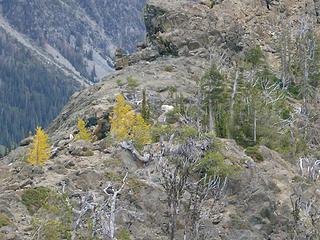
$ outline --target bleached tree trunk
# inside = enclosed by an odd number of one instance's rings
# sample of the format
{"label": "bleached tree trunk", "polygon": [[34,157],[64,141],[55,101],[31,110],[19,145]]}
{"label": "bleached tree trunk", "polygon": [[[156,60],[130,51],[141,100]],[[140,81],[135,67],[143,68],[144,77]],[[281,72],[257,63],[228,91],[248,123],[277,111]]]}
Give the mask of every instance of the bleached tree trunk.
{"label": "bleached tree trunk", "polygon": [[147,153],[142,156],[139,151],[135,148],[132,141],[122,141],[124,142],[120,142],[119,144],[123,149],[127,150],[131,153],[134,158],[144,163],[147,163],[152,160],[150,155],[151,154]]}
{"label": "bleached tree trunk", "polygon": [[[233,85],[233,88],[231,96],[230,107],[230,125],[234,123],[234,107],[236,94],[238,85],[239,72],[237,69]],[[230,135],[230,133],[227,134]]]}
{"label": "bleached tree trunk", "polygon": [[202,131],[201,124],[201,102],[202,96],[200,87],[198,85],[197,100],[197,112],[196,121],[197,129],[199,133]]}
{"label": "bleached tree trunk", "polygon": [[257,139],[257,120],[256,113],[256,109],[254,109],[253,124],[253,140],[256,145]]}
{"label": "bleached tree trunk", "polygon": [[307,109],[307,86],[309,77],[308,62],[307,52],[306,55],[304,59],[304,74],[303,91],[303,108],[304,108],[303,110],[304,114],[307,114],[308,110]]}
{"label": "bleached tree trunk", "polygon": [[280,37],[281,44],[280,42],[281,48],[281,53],[280,51],[281,57],[281,66],[282,70],[281,71],[282,87],[285,88],[288,86],[288,63],[287,59],[288,51],[288,40],[287,25],[285,22],[282,15],[280,22],[281,20],[281,39]]}
{"label": "bleached tree trunk", "polygon": [[213,108],[212,101],[209,97],[209,104],[208,108],[209,112],[209,132],[214,132],[215,130],[215,126],[214,121],[215,121],[214,117],[214,113]]}

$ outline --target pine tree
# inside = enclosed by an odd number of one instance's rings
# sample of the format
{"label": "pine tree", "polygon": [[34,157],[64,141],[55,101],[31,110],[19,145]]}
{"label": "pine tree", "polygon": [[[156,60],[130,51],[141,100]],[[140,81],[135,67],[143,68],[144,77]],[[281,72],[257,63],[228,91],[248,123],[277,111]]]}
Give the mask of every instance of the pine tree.
{"label": "pine tree", "polygon": [[136,114],[130,105],[126,103],[125,98],[121,95],[116,96],[116,105],[114,106],[113,113],[111,119],[111,131],[112,135],[116,141],[123,141],[132,140],[137,147],[141,147],[145,144],[147,144],[151,142],[150,130],[150,126],[146,123],[141,114]]}
{"label": "pine tree", "polygon": [[78,122],[77,125],[79,132],[76,137],[76,140],[85,140],[91,142],[92,140],[92,135],[86,128],[86,124],[84,120],[80,118],[78,118]]}
{"label": "pine tree", "polygon": [[150,119],[150,110],[147,98],[146,97],[146,89],[143,89],[142,107],[141,113],[143,118],[145,121],[149,121]]}
{"label": "pine tree", "polygon": [[29,152],[27,160],[30,164],[35,165],[42,165],[49,159],[50,151],[49,145],[48,142],[48,135],[40,128],[42,127],[37,127],[36,129],[36,133],[33,139],[33,142],[31,147],[29,150]]}
{"label": "pine tree", "polygon": [[227,92],[228,88],[225,81],[224,76],[220,73],[215,65],[212,65],[211,67],[201,80],[200,85],[201,94],[203,98],[203,106],[207,109],[208,115],[208,126],[209,132],[215,132],[216,134],[220,132],[216,130],[223,128],[221,127],[226,124],[218,121],[222,119],[222,113],[220,110],[225,107],[225,103],[229,101]]}

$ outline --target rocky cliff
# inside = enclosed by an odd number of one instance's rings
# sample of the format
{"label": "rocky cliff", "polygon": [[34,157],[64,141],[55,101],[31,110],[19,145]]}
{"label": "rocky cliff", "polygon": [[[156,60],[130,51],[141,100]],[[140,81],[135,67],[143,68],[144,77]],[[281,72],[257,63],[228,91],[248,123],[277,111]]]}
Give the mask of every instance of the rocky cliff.
{"label": "rocky cliff", "polygon": [[[33,167],[25,163],[26,147],[20,147],[1,160],[1,193],[0,212],[4,223],[0,229],[2,239],[49,239],[89,239],[102,238],[102,231],[94,221],[97,217],[95,213],[102,212],[116,190],[121,188],[121,194],[117,196],[116,239],[169,239],[167,199],[162,172],[158,170],[161,165],[161,147],[167,144],[181,147],[181,139],[174,141],[167,139],[146,146],[141,153],[154,160],[144,164],[132,151],[112,142],[109,136],[109,117],[117,94],[122,93],[135,109],[139,112],[143,89],[147,89],[153,124],[165,124],[169,117],[163,113],[162,106],[177,104],[177,95],[182,94],[184,103],[194,107],[197,101],[198,82],[214,62],[224,74],[234,73],[234,69],[249,48],[260,45],[275,76],[281,76],[281,55],[278,44],[283,32],[283,15],[290,30],[290,34],[296,34],[306,18],[312,22],[314,29],[318,31],[316,8],[313,1],[251,1],[227,0],[214,4],[210,1],[166,0],[150,0],[146,5],[145,18],[148,40],[136,53],[120,56],[116,61],[118,70],[99,83],[73,95],[61,113],[51,124],[48,129],[53,146],[52,158],[42,167]],[[298,156],[277,153],[262,144],[252,152],[246,151],[233,140],[209,136],[204,139],[197,139],[195,151],[200,151],[203,155],[208,149],[219,155],[224,163],[237,169],[236,173],[229,178],[223,197],[215,198],[210,195],[201,203],[197,239],[280,239],[317,239],[317,224],[319,191],[314,181],[303,172],[304,163],[300,161],[300,171],[296,163]],[[183,239],[187,232],[187,209],[191,193],[186,191],[181,199],[176,228],[176,239]],[[96,134],[96,142],[75,141],[73,137],[77,133],[76,124],[78,117],[85,119],[88,127]],[[191,124],[188,118],[177,117],[173,126],[179,138],[179,131],[186,125]],[[299,101],[290,99],[298,106]],[[25,140],[22,145],[30,143]]]}

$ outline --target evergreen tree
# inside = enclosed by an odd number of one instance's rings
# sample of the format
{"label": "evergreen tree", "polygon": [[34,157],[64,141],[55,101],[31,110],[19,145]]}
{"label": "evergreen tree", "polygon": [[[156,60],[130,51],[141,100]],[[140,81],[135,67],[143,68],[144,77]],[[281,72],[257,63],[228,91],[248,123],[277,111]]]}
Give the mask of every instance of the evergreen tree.
{"label": "evergreen tree", "polygon": [[32,145],[30,149],[29,148],[29,152],[27,160],[30,164],[35,165],[43,165],[49,158],[50,154],[50,150],[48,142],[48,135],[40,128],[42,127],[37,127],[35,136],[34,136]]}
{"label": "evergreen tree", "polygon": [[226,123],[225,118],[227,117],[225,114],[225,105],[228,101],[228,96],[226,95],[228,88],[225,81],[224,76],[220,73],[215,65],[212,65],[208,72],[204,76],[201,81],[200,86],[202,98],[203,106],[207,109],[208,115],[208,126],[209,132],[214,132],[218,135],[225,135],[220,130],[225,128]]}
{"label": "evergreen tree", "polygon": [[142,108],[141,112],[142,116],[145,121],[149,121],[150,119],[150,110],[148,102],[146,95],[146,89],[143,89],[142,95],[143,93],[142,104]]}

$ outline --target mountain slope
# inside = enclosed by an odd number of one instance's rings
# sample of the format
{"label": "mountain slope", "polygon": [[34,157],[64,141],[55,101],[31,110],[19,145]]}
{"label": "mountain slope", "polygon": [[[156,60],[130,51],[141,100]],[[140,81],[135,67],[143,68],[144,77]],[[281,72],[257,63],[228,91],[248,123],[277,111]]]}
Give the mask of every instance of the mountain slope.
{"label": "mountain slope", "polygon": [[113,71],[113,61],[115,49],[119,47],[126,52],[134,51],[138,43],[144,40],[144,28],[142,10],[144,6],[144,0],[129,1],[125,0],[117,1],[108,1],[104,0],[94,1],[63,1],[59,0],[51,1],[9,1],[5,0],[0,2],[0,25],[2,38],[1,52],[1,61],[7,63],[2,66],[3,70],[0,74],[1,108],[0,122],[2,123],[0,133],[0,145],[11,146],[19,141],[38,125],[45,127],[58,113],[71,95],[76,91],[99,80]]}
{"label": "mountain slope", "polygon": [[[319,30],[313,1],[287,0],[278,5],[278,1],[225,0],[211,8],[210,1],[198,0],[150,0],[146,6],[145,19],[148,36],[148,44],[129,56],[116,59],[118,69],[99,83],[74,94],[59,116],[48,126],[52,146],[52,156],[44,166],[30,166],[24,161],[28,147],[20,147],[1,160],[0,170],[1,190],[0,212],[5,226],[0,227],[0,236],[7,240],[16,238],[31,239],[36,235],[42,240],[54,235],[58,239],[75,239],[106,238],[110,225],[115,226],[115,235],[111,239],[163,240],[170,239],[170,199],[165,184],[176,175],[174,161],[187,152],[187,159],[193,160],[194,152],[200,152],[201,158],[207,161],[202,170],[195,170],[199,165],[192,165],[193,174],[179,197],[175,231],[175,239],[187,239],[250,240],[319,239],[319,168],[315,161],[319,155],[318,146],[311,141],[305,143],[301,137],[308,135],[300,118],[306,119],[310,116],[294,109],[302,106],[303,97],[288,88],[281,106],[269,104],[277,87],[268,92],[259,85],[260,81],[267,86],[281,86],[281,53],[278,49],[281,21],[277,16],[285,10],[285,17],[293,22],[300,21],[298,25],[290,25],[290,31],[295,38],[305,19],[309,19],[315,31]],[[135,152],[124,144],[115,142],[110,131],[110,118],[117,94],[122,93],[137,113],[142,111],[143,88],[145,89],[150,109],[153,141]],[[215,102],[221,108],[215,108],[217,129],[225,123],[223,113],[228,113],[233,99],[238,109],[234,109],[234,115],[239,114],[231,123],[237,127],[232,139],[218,137],[208,129],[210,112],[206,99],[198,92],[203,90],[198,86],[208,73],[223,81],[211,85],[215,87],[227,86],[214,93],[222,92],[229,97],[222,97]],[[214,190],[208,193],[197,209],[189,208],[203,193],[192,195],[193,187],[192,183],[196,183],[196,189],[201,186],[198,174],[208,173],[224,176],[219,170],[219,162],[223,164],[225,172],[230,168],[236,171],[228,174],[227,188],[217,197]],[[77,141],[74,137],[78,132],[76,125],[79,117],[86,120],[88,129],[94,134],[95,142]],[[258,135],[254,145],[241,142],[236,136],[252,137],[253,127],[258,125]],[[290,79],[299,92],[302,85],[298,85],[300,77],[298,70]],[[319,129],[319,124],[312,128],[312,120],[308,119],[306,128]],[[292,61],[303,56],[292,50]],[[164,164],[172,174],[165,180]],[[114,225],[109,223],[112,213],[116,214]],[[245,115],[257,104],[253,115]],[[189,231],[194,232],[196,237],[189,237]],[[118,196],[113,195],[120,188],[121,192]],[[110,211],[112,206],[116,206],[117,211]],[[252,105],[250,97],[257,99]],[[314,154],[315,158],[309,158],[308,154]],[[312,133],[317,141],[319,135]],[[247,130],[239,124],[249,126]],[[174,111],[165,112],[173,107]],[[298,162],[300,156],[306,156]],[[224,98],[227,103],[222,105]]]}

